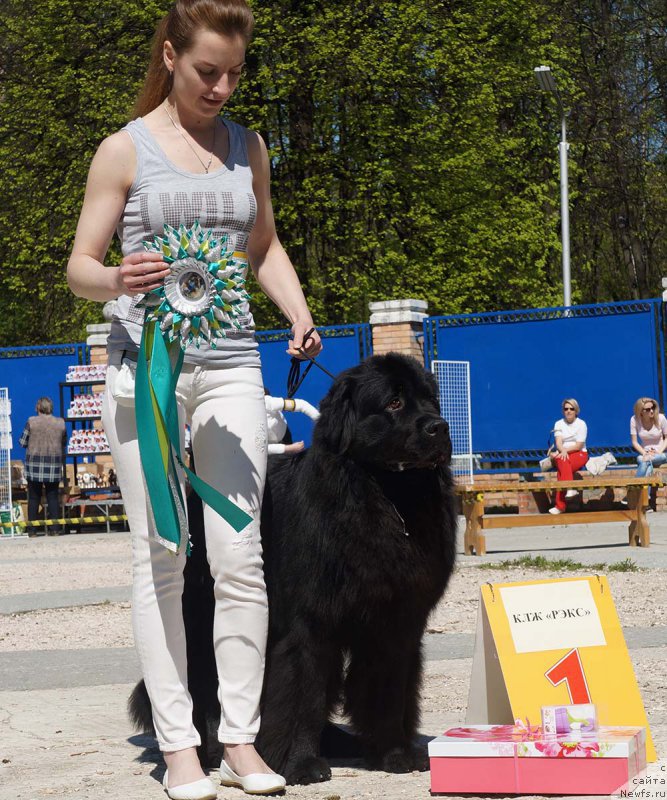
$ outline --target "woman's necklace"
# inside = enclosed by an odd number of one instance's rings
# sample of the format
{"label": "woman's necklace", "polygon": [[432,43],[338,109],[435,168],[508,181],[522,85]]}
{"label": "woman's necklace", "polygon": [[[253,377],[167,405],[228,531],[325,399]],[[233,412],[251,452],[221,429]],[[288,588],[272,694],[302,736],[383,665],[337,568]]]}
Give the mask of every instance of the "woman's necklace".
{"label": "woman's necklace", "polygon": [[213,142],[207,165],[204,163],[184,133],[181,127],[176,123],[171,115],[165,102],[163,105],[165,111],[175,129],[181,136],[204,169],[205,173],[208,174],[212,161],[215,148],[217,131],[217,119],[214,126],[213,133]]}

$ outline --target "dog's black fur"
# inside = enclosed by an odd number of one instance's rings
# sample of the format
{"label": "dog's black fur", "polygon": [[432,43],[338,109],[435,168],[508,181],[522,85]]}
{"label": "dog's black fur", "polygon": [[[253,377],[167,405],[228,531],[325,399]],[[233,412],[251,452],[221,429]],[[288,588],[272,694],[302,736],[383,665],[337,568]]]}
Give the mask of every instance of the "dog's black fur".
{"label": "dog's black fur", "polygon": [[[269,765],[293,784],[327,780],[332,773],[320,752],[321,734],[340,701],[362,745],[369,766],[391,772],[404,772],[426,767],[424,756],[413,749],[419,718],[419,695],[422,673],[421,641],[429,613],[443,595],[454,564],[456,515],[448,466],[451,450],[447,424],[439,415],[435,380],[414,360],[397,354],[373,357],[340,375],[321,404],[321,417],[315,427],[311,449],[294,457],[271,457],[262,515],[262,536],[270,614],[269,637],[261,712],[262,724],[256,746]],[[184,613],[188,643],[189,684],[195,708],[195,722],[206,743],[219,715],[212,643],[213,590],[206,560],[201,512],[192,506],[190,524],[194,545],[185,573]],[[130,699],[130,712],[137,726],[151,730],[150,707],[142,682]]]}

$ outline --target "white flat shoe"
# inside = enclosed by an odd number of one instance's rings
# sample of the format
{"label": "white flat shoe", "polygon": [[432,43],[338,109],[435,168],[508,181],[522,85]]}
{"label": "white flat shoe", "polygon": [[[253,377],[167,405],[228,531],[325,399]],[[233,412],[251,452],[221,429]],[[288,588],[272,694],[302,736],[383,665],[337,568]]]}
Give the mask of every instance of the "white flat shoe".
{"label": "white flat shoe", "polygon": [[221,783],[226,786],[232,786],[242,788],[245,793],[254,795],[269,794],[285,790],[286,783],[285,778],[275,773],[253,773],[246,776],[239,776],[231,769],[223,759],[220,765],[220,775]]}
{"label": "white flat shoe", "polygon": [[577,496],[578,495],[578,491],[573,489],[570,489],[566,491],[565,496],[567,498],[572,498]]}
{"label": "white flat shoe", "polygon": [[556,507],[553,507],[549,509],[549,513],[555,515],[557,515],[563,513],[560,509]]}
{"label": "white flat shoe", "polygon": [[215,784],[210,778],[206,777],[193,782],[174,787],[168,788],[168,772],[165,771],[163,782],[163,787],[168,797],[172,800],[216,800],[217,796],[217,789]]}

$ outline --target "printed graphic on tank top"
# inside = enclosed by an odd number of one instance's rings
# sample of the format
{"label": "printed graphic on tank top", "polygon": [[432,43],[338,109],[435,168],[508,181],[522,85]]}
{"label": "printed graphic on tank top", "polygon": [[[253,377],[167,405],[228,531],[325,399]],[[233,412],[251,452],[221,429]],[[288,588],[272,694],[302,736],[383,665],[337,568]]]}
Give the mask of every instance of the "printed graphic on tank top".
{"label": "printed graphic on tank top", "polygon": [[[257,219],[257,205],[252,184],[252,171],[249,163],[246,141],[246,129],[229,120],[220,120],[229,133],[229,153],[222,167],[206,174],[190,173],[170,162],[141,118],[131,122],[124,128],[132,138],[137,153],[137,164],[135,180],[130,188],[124,212],[117,228],[123,255],[144,250],[143,241],[152,241],[155,235],[164,236],[164,224],[177,228],[182,225],[189,229],[197,220],[205,231],[211,230],[215,238],[227,236],[228,248],[238,253],[247,253],[248,237]],[[110,350],[125,347],[124,338],[138,347],[145,312],[136,306],[141,297],[121,296],[117,303],[109,343]],[[246,301],[238,319],[242,329],[230,335],[227,342],[218,343],[219,353],[205,345],[190,359],[192,345],[186,351],[186,360],[217,359],[228,357],[231,351],[254,349],[254,319]]]}

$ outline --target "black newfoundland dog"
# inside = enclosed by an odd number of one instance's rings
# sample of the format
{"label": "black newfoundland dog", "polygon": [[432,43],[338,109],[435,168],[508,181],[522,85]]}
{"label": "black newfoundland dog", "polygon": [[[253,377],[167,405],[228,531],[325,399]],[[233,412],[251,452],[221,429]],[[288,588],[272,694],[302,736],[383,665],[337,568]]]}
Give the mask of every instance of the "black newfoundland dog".
{"label": "black newfoundland dog", "polygon": [[[369,767],[390,772],[405,772],[428,767],[424,754],[413,747],[419,721],[419,694],[422,677],[421,641],[429,614],[444,593],[455,559],[456,514],[448,465],[451,453],[448,425],[439,414],[436,382],[415,360],[395,353],[371,358],[340,374],[320,406],[321,416],[314,429],[312,446],[301,455],[271,457],[262,516],[262,534],[270,615],[261,727],[256,746],[268,764],[290,782],[303,784],[330,779],[331,771],[321,753],[342,744],[326,723],[337,710],[345,711]],[[200,755],[205,763],[221,754],[210,749],[219,717],[216,674],[212,642],[213,590],[206,560],[200,503],[190,504],[193,553],[187,563],[183,604],[188,644],[189,684],[194,703],[195,723],[203,737]],[[139,728],[152,730],[149,702],[142,682],[130,698],[130,714]]]}

